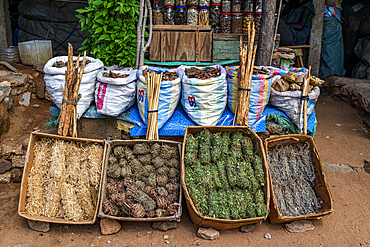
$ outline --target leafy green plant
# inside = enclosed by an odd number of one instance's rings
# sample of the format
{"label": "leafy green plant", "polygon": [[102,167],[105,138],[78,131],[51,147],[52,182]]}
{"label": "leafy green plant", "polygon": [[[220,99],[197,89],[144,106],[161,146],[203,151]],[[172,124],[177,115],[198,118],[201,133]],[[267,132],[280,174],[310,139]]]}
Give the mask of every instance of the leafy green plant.
{"label": "leafy green plant", "polygon": [[87,52],[92,53],[94,57],[100,59],[108,66],[115,64],[121,66],[134,66],[136,59],[136,48],[137,44],[136,25],[138,21],[139,9],[139,2],[136,0],[89,0],[89,4],[86,8],[76,10],[79,14],[78,17],[81,24],[81,30],[86,30],[87,36],[79,50],[87,50]]}

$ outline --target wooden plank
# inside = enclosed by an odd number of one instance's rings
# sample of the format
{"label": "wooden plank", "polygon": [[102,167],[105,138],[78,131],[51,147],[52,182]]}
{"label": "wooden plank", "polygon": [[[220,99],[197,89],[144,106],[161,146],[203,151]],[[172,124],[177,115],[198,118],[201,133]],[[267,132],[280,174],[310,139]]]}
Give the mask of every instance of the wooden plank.
{"label": "wooden plank", "polygon": [[199,44],[198,42],[199,50],[199,61],[204,62],[208,62],[212,61],[212,32],[200,32],[199,35]]}
{"label": "wooden plank", "polygon": [[311,46],[309,52],[308,64],[311,66],[311,74],[315,76],[319,75],[320,60],[322,44],[322,38],[324,18],[325,5],[325,1],[321,0],[313,0],[313,3],[315,7],[315,16],[313,19],[312,23],[312,27],[310,37],[310,44]]}
{"label": "wooden plank", "polygon": [[150,46],[149,53],[150,57],[149,55],[151,61],[161,61],[161,35],[159,31],[153,31],[152,40]]}
{"label": "wooden plank", "polygon": [[166,61],[196,61],[196,53],[195,49],[196,45],[196,41],[195,32],[181,32],[171,31],[166,33],[166,39],[164,47],[165,49],[164,54],[165,52]]}
{"label": "wooden plank", "polygon": [[162,31],[161,32],[161,37],[160,50],[161,58],[161,62],[165,62],[166,60],[166,55],[165,50],[166,52],[165,46],[166,42],[165,44],[166,40],[166,32]]}
{"label": "wooden plank", "polygon": [[244,40],[245,38],[246,40],[247,36],[246,34],[228,34],[218,33],[214,33],[213,36],[213,40],[224,41],[232,40],[235,41],[240,41],[240,36],[242,36]]}
{"label": "wooden plank", "polygon": [[258,47],[257,49],[255,65],[263,65],[265,66],[270,65],[274,43],[274,32],[275,20],[276,0],[271,0],[267,1],[263,1],[263,9],[261,21],[261,29],[259,35]]}
{"label": "wooden plank", "polygon": [[301,45],[297,46],[284,46],[284,48],[296,49],[299,48],[309,48],[312,46],[310,45]]}
{"label": "wooden plank", "polygon": [[12,46],[12,34],[11,27],[10,23],[11,23],[9,15],[9,4],[8,0],[0,0],[0,34],[1,32],[0,39],[0,48],[8,48],[11,44]]}
{"label": "wooden plank", "polygon": [[196,49],[195,54],[196,58],[196,62],[200,62],[199,57],[200,50],[199,46],[200,48],[199,39],[199,31],[196,31],[195,36],[195,41]]}
{"label": "wooden plank", "polygon": [[153,31],[157,30],[170,31],[197,31],[195,30],[204,31],[211,31],[212,27],[209,25],[205,26],[207,25],[153,25]]}

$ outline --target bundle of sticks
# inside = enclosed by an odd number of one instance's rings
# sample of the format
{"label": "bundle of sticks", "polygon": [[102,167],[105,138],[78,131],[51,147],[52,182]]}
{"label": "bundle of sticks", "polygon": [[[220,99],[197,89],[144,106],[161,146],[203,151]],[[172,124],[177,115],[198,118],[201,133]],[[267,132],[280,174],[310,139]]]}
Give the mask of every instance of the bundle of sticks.
{"label": "bundle of sticks", "polygon": [[251,84],[254,64],[257,47],[257,45],[254,45],[255,37],[255,22],[248,22],[248,45],[243,45],[242,37],[240,37],[240,54],[239,52],[240,59],[239,82],[239,87],[237,108],[235,113],[234,120],[234,126],[235,122],[240,126],[248,126],[249,104]]}
{"label": "bundle of sticks", "polygon": [[149,71],[146,75],[147,94],[148,102],[148,109],[149,107],[148,116],[147,128],[146,139],[149,140],[157,140],[159,139],[158,132],[158,111],[159,97],[160,89],[163,73],[159,74],[153,71]]}
{"label": "bundle of sticks", "polygon": [[77,103],[79,99],[80,95],[78,93],[84,69],[86,65],[86,51],[84,51],[84,55],[82,63],[79,70],[80,57],[80,53],[74,67],[73,60],[73,47],[69,42],[68,47],[68,59],[67,70],[65,74],[65,86],[61,85],[63,93],[63,100],[62,109],[58,119],[59,121],[58,134],[66,137],[69,132],[72,137],[77,137]]}

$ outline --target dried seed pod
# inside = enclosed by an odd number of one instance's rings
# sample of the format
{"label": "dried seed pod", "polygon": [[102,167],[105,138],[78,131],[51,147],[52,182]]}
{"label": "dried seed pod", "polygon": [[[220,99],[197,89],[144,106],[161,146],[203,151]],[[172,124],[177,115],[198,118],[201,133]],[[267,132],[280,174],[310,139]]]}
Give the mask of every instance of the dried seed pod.
{"label": "dried seed pod", "polygon": [[173,158],[169,160],[168,165],[170,167],[174,167],[172,168],[179,169],[180,167],[180,163],[178,159],[174,158]]}
{"label": "dried seed pod", "polygon": [[172,215],[176,213],[177,212],[177,208],[179,208],[174,204],[170,204],[167,208],[167,210],[170,216],[171,215]]}
{"label": "dried seed pod", "polygon": [[134,173],[142,170],[143,169],[143,165],[142,164],[139,160],[135,159],[134,159],[132,160],[131,160],[130,164],[131,168]]}
{"label": "dried seed pod", "polygon": [[129,187],[129,186],[134,184],[134,181],[130,178],[124,178],[124,182],[123,180],[124,184],[124,186]]}
{"label": "dried seed pod", "polygon": [[161,175],[157,176],[157,180],[156,178],[157,184],[158,186],[163,187],[168,183],[168,177],[165,175]]}
{"label": "dried seed pod", "polygon": [[128,163],[126,159],[125,158],[121,158],[119,161],[120,168],[121,167],[123,167],[128,165]]}
{"label": "dried seed pod", "polygon": [[170,169],[168,167],[164,166],[161,167],[156,170],[157,174],[161,175],[165,175],[168,174]]}
{"label": "dried seed pod", "polygon": [[143,190],[148,196],[155,200],[156,200],[157,194],[156,190],[152,187],[148,186],[146,186]]}
{"label": "dried seed pod", "polygon": [[162,197],[167,197],[168,195],[168,194],[167,190],[163,187],[158,187],[156,190],[158,195]]}
{"label": "dried seed pod", "polygon": [[150,151],[148,144],[144,143],[139,143],[141,144],[135,144],[133,150],[134,154],[143,155],[148,154]]}
{"label": "dried seed pod", "polygon": [[168,144],[163,144],[161,148],[161,152],[160,155],[163,159],[170,160],[172,158],[176,157],[177,153],[177,151],[176,147],[167,145]]}
{"label": "dried seed pod", "polygon": [[152,218],[156,217],[156,211],[152,210],[152,211],[147,212],[147,216],[148,218]]}
{"label": "dried seed pod", "polygon": [[147,184],[149,183],[149,177],[142,176],[141,178],[144,183]]}
{"label": "dried seed pod", "polygon": [[121,193],[125,191],[124,181],[123,180],[119,180],[121,181],[116,182],[117,190],[120,194]]}
{"label": "dried seed pod", "polygon": [[103,202],[103,211],[105,214],[114,216],[118,215],[119,211],[119,210],[109,198],[105,198],[105,200]]}
{"label": "dried seed pod", "polygon": [[161,196],[157,196],[156,200],[157,206],[158,208],[162,209],[166,209],[167,205],[167,201],[168,202],[166,198]]}
{"label": "dried seed pod", "polygon": [[116,157],[112,154],[109,156],[108,163],[110,165],[118,164],[118,161]]}
{"label": "dried seed pod", "polygon": [[142,172],[143,176],[144,176],[148,177],[149,175],[155,171],[155,170],[154,166],[150,165],[145,165],[143,168]]}
{"label": "dried seed pod", "polygon": [[126,178],[131,178],[133,176],[131,168],[129,165],[125,165],[127,166],[123,166],[121,169],[121,177]]}
{"label": "dried seed pod", "polygon": [[169,204],[177,202],[179,200],[179,196],[177,192],[176,192],[169,194],[167,198]]}
{"label": "dried seed pod", "polygon": [[174,184],[178,184],[179,182],[179,178],[172,178],[168,180],[168,182]]}
{"label": "dried seed pod", "polygon": [[170,168],[169,170],[168,177],[171,178],[177,178],[179,175],[179,170],[174,168]]}
{"label": "dried seed pod", "polygon": [[142,205],[137,203],[138,204],[134,204],[130,211],[130,213],[133,217],[137,218],[141,218],[145,217],[146,214],[145,209]]}
{"label": "dried seed pod", "polygon": [[140,181],[136,181],[135,184],[139,189],[142,189],[146,186],[144,182]]}
{"label": "dried seed pod", "polygon": [[142,155],[138,157],[138,160],[144,165],[150,165],[151,163],[151,154],[145,154],[147,155]]}
{"label": "dried seed pod", "polygon": [[114,193],[116,194],[112,194],[110,197],[113,202],[118,206],[120,207],[123,206],[123,205],[125,201],[125,194],[123,193]]}
{"label": "dried seed pod", "polygon": [[119,165],[117,164],[119,163],[111,163],[113,164],[109,164],[107,170],[107,176],[113,178],[119,178],[121,174],[121,169]]}
{"label": "dried seed pod", "polygon": [[152,158],[154,158],[158,156],[160,154],[161,148],[160,144],[156,143],[152,145],[150,151]]}
{"label": "dried seed pod", "polygon": [[135,158],[134,153],[130,148],[126,146],[124,151],[125,155],[125,158],[129,161],[134,159]]}
{"label": "dried seed pod", "polygon": [[168,183],[165,188],[169,191],[171,192],[174,191],[178,191],[179,187],[179,186],[176,182],[175,184],[173,183]]}
{"label": "dried seed pod", "polygon": [[117,184],[113,182],[109,182],[111,183],[107,183],[106,188],[106,192],[107,190],[108,195],[112,195],[113,194],[118,193],[118,191]]}
{"label": "dried seed pod", "polygon": [[168,216],[168,211],[164,209],[157,209],[156,212],[156,216],[159,217],[164,217]]}
{"label": "dried seed pod", "polygon": [[155,168],[158,168],[162,166],[166,165],[167,162],[168,161],[164,159],[160,156],[158,156],[154,158],[152,162]]}
{"label": "dried seed pod", "polygon": [[115,156],[121,158],[123,158],[125,156],[124,147],[122,146],[116,146],[118,147],[114,147],[113,150]]}
{"label": "dried seed pod", "polygon": [[148,185],[152,187],[156,187],[157,183],[157,177],[155,173],[153,173],[149,175],[148,181]]}

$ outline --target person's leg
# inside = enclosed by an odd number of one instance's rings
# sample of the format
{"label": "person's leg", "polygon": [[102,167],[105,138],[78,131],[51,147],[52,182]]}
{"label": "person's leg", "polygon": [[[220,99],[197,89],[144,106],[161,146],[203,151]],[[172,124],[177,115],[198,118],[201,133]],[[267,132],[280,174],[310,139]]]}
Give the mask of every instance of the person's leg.
{"label": "person's leg", "polygon": [[291,26],[290,28],[280,17],[277,33],[280,34],[280,46],[289,46],[293,45],[294,36],[293,33]]}

